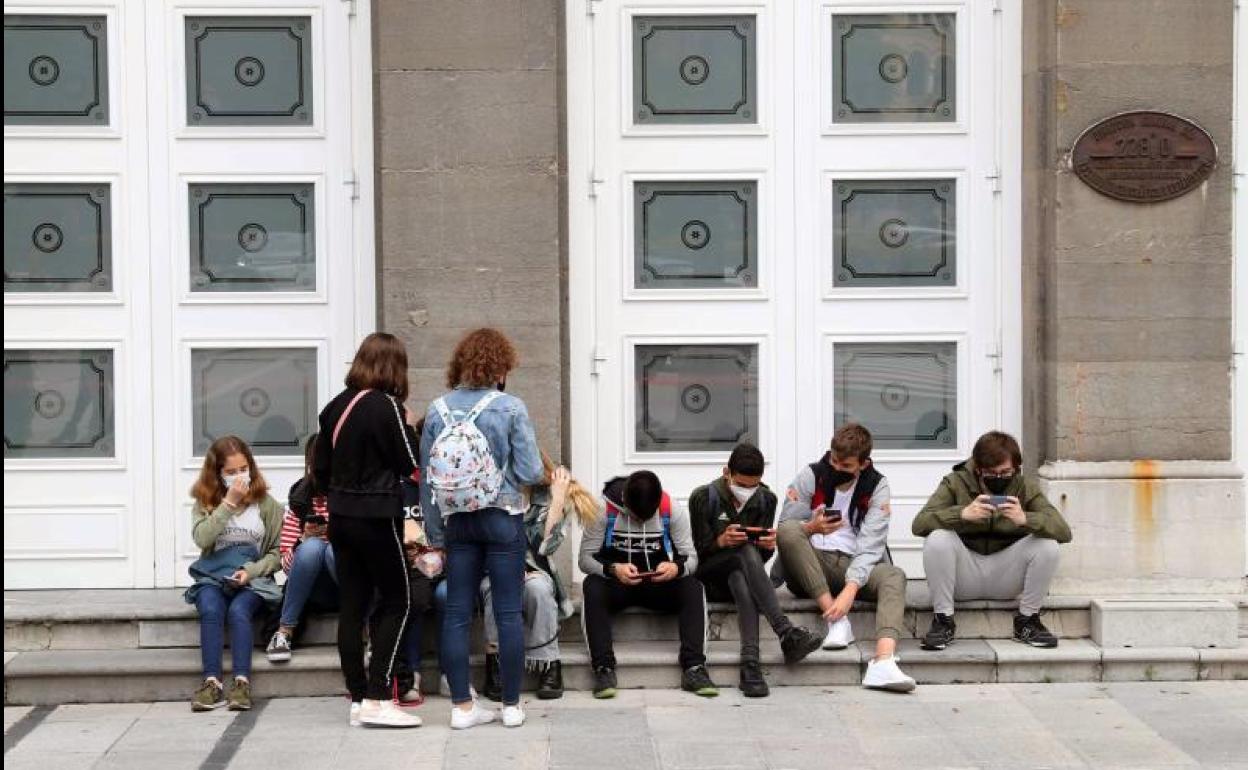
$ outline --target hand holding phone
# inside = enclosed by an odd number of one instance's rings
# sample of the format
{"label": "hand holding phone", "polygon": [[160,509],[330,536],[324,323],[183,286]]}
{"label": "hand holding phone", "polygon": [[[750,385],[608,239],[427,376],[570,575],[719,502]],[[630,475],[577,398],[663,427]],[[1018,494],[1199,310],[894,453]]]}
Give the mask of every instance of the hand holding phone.
{"label": "hand holding phone", "polygon": [[649,571],[645,572],[641,572],[637,573],[636,577],[640,580],[644,582],[648,582],[653,580],[659,573],[656,571]]}
{"label": "hand holding phone", "polygon": [[999,495],[994,495],[988,497],[988,504],[995,508],[999,508],[1010,500],[1009,496]]}
{"label": "hand holding phone", "polygon": [[833,509],[825,509],[824,516],[829,522],[840,522],[844,516],[841,511]]}
{"label": "hand holding phone", "polygon": [[744,527],[745,534],[748,542],[757,544],[769,531],[767,528],[750,526],[751,527]]}

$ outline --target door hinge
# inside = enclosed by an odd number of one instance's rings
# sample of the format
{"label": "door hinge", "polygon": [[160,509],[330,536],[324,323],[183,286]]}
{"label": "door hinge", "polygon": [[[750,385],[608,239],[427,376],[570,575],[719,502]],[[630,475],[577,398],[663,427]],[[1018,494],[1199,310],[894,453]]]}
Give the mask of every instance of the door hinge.
{"label": "door hinge", "polygon": [[1003,347],[1001,341],[997,340],[990,343],[986,357],[992,360],[992,370],[994,374],[1002,371],[1003,367],[1002,361],[1003,357]]}
{"label": "door hinge", "polygon": [[602,184],[605,180],[597,175],[596,171],[591,171],[587,184],[587,195],[591,198],[596,198],[598,194],[598,186]]}
{"label": "door hinge", "polygon": [[597,4],[603,0],[586,0],[586,16],[592,16],[596,15],[597,11]]}
{"label": "door hinge", "polygon": [[1243,343],[1238,341],[1233,343],[1231,358],[1230,363],[1230,368],[1235,371],[1238,367],[1240,358],[1244,356],[1245,352]]}
{"label": "door hinge", "polygon": [[994,13],[1001,13],[1003,10],[1003,0],[993,0],[992,9]]}
{"label": "door hinge", "polygon": [[342,0],[347,6],[348,17],[352,18],[356,17],[357,13],[357,0]]}
{"label": "door hinge", "polygon": [[360,186],[358,176],[353,169],[343,183],[347,189],[351,201],[359,200],[360,196]]}
{"label": "door hinge", "polygon": [[601,372],[601,366],[608,360],[608,356],[604,353],[601,345],[595,345],[594,349],[591,356],[591,375],[598,376]]}
{"label": "door hinge", "polygon": [[990,173],[986,174],[985,178],[991,183],[993,193],[998,193],[1002,191],[1002,181],[999,167],[994,166]]}
{"label": "door hinge", "polygon": [[1245,176],[1248,176],[1244,171],[1234,170],[1232,176],[1233,189],[1238,190],[1244,183]]}

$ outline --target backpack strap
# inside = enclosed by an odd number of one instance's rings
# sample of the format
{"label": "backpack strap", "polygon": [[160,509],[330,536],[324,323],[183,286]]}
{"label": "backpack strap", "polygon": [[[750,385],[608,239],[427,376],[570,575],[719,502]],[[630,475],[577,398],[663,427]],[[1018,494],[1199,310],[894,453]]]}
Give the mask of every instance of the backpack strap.
{"label": "backpack strap", "polygon": [[445,427],[449,427],[453,422],[453,420],[449,409],[443,397],[438,397],[433,403],[434,408],[443,422]]}
{"label": "backpack strap", "polygon": [[660,514],[662,533],[662,545],[669,558],[674,558],[675,554],[673,549],[670,531],[672,508],[670,496],[665,492],[663,492],[660,504]]}
{"label": "backpack strap", "polygon": [[360,400],[372,390],[370,389],[365,389],[360,391],[354,396],[345,409],[337,422],[331,438],[331,448],[335,447],[341,430],[347,419],[350,414]]}
{"label": "backpack strap", "polygon": [[502,395],[501,391],[493,390],[482,397],[472,408],[465,417],[463,422],[474,423],[484,410],[496,399]]}

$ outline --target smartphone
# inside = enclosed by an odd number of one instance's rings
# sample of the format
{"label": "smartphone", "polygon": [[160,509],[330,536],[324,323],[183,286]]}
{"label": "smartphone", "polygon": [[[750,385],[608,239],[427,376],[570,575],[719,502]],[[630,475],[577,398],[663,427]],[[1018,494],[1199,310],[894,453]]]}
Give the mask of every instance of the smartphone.
{"label": "smartphone", "polygon": [[747,538],[747,542],[755,543],[757,542],[768,533],[768,529],[760,527],[744,527]]}
{"label": "smartphone", "polygon": [[841,521],[843,516],[841,511],[829,509],[830,510],[825,510],[824,515],[829,522],[836,522]]}
{"label": "smartphone", "polygon": [[637,575],[638,578],[643,581],[649,581],[654,579],[658,575],[658,571],[650,571],[648,572],[642,572]]}
{"label": "smartphone", "polygon": [[1008,502],[1009,502],[1009,496],[1004,496],[994,495],[989,498],[988,504],[996,508],[998,508]]}

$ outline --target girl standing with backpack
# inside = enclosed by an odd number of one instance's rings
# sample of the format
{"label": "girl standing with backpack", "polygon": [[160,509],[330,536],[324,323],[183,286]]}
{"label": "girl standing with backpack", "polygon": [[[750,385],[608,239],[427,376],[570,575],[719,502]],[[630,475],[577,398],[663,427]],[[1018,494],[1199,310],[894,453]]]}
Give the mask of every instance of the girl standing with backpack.
{"label": "girl standing with backpack", "polygon": [[478,706],[469,689],[469,630],[481,580],[487,574],[491,581],[494,616],[498,629],[504,725],[518,728],[525,720],[518,700],[524,669],[523,597],[526,547],[524,516],[529,506],[524,487],[544,483],[545,474],[526,406],[518,397],[504,393],[507,376],[517,365],[517,355],[510,341],[500,332],[489,328],[472,331],[457,345],[447,370],[447,385],[453,389],[429,406],[421,442],[422,502],[430,543],[435,546],[447,545],[447,602],[441,640],[441,662],[449,682],[453,704],[451,728],[464,729],[494,721],[494,712]]}
{"label": "girl standing with backpack", "polygon": [[[373,333],[361,343],[345,381],[346,387],[320,414],[321,429],[314,456],[314,475],[318,489],[328,494],[329,519],[328,536],[334,551],[340,598],[338,645],[341,665],[351,699],[350,723],[389,727],[417,727],[421,718],[402,711],[391,699],[390,680],[409,611],[428,605],[429,596],[410,596],[406,557],[403,544],[403,502],[400,481],[416,469],[417,437],[405,418],[403,402],[408,395],[407,354],[402,342],[389,333]],[[365,674],[363,632],[375,591],[380,597],[375,609],[369,668]]]}

